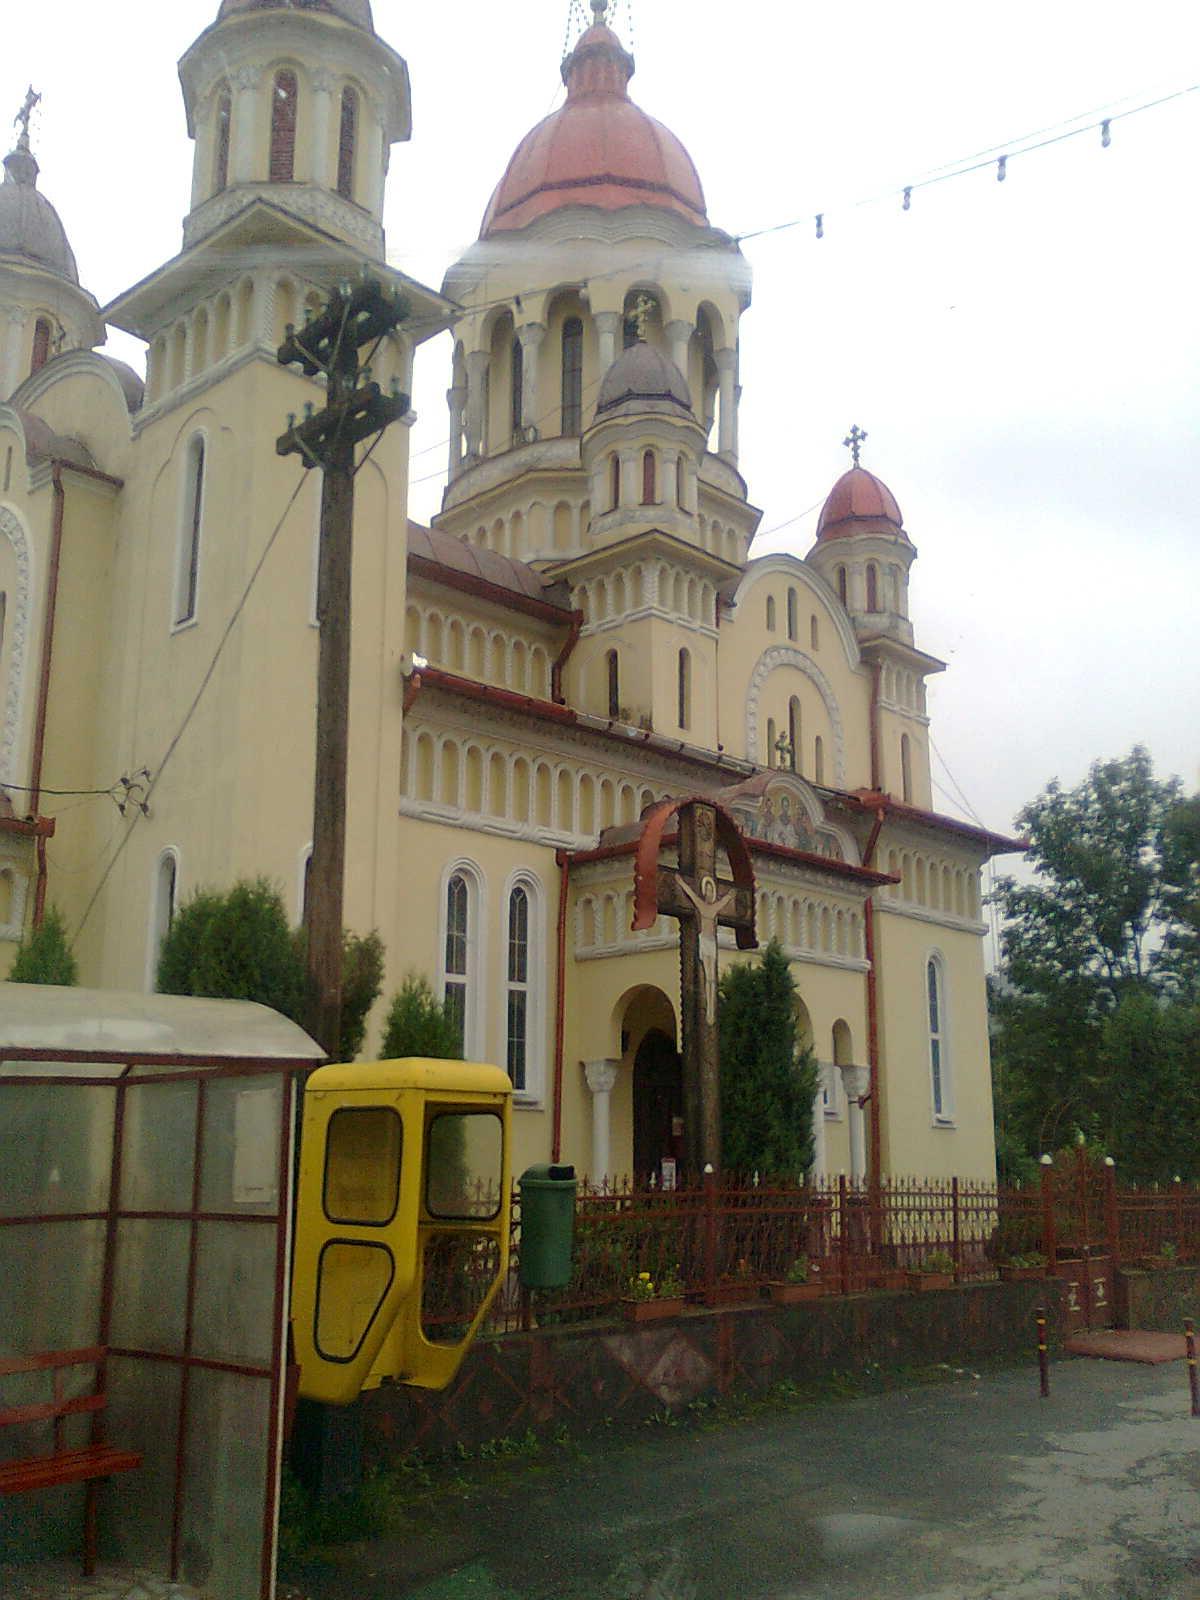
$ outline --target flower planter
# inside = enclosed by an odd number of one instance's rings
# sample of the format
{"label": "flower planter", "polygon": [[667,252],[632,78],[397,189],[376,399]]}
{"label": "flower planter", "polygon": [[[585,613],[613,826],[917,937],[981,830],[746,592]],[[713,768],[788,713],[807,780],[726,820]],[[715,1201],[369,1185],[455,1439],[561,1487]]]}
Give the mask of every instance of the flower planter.
{"label": "flower planter", "polygon": [[711,1286],[703,1292],[702,1299],[705,1306],[712,1307],[750,1303],[759,1299],[759,1290],[757,1284],[741,1282],[721,1282]]}
{"label": "flower planter", "polygon": [[620,1301],[624,1319],[632,1323],[641,1323],[668,1318],[678,1315],[684,1310],[685,1302],[682,1296],[666,1298],[666,1297],[641,1300],[629,1298]]}
{"label": "flower planter", "polygon": [[871,1287],[876,1290],[891,1291],[897,1291],[907,1289],[908,1272],[901,1268],[886,1268],[877,1270],[872,1276]]}
{"label": "flower planter", "polygon": [[1046,1277],[1046,1269],[1042,1267],[1001,1265],[998,1269],[1000,1280],[1004,1282],[1015,1282],[1038,1281]]}
{"label": "flower planter", "polygon": [[820,1282],[795,1282],[771,1281],[766,1286],[772,1303],[779,1305],[786,1305],[817,1299],[824,1295],[824,1285]]}
{"label": "flower planter", "polygon": [[951,1288],[954,1282],[953,1273],[909,1271],[906,1275],[907,1286],[910,1291],[918,1293]]}

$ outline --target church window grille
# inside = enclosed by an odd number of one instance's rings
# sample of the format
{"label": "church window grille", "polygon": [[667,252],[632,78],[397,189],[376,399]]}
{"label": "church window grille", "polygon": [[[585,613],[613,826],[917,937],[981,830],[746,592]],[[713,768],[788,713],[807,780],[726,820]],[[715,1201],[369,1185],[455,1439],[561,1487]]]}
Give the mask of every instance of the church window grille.
{"label": "church window grille", "polygon": [[648,450],[644,452],[642,464],[642,504],[649,505],[657,502],[656,463],[653,451]]}
{"label": "church window grille", "polygon": [[201,539],[205,492],[206,453],[204,439],[198,435],[191,442],[185,459],[184,506],[180,529],[173,614],[173,622],[177,626],[194,620],[196,613]]}
{"label": "church window grille", "polygon": [[932,1110],[935,1122],[949,1122],[952,1117],[948,1053],[946,1035],[945,992],[944,976],[940,959],[935,955],[928,958],[926,970]]}
{"label": "church window grille", "polygon": [[789,640],[796,641],[798,637],[798,601],[795,589],[789,588],[787,594],[787,636]]}
{"label": "church window grille", "polygon": [[292,182],[294,175],[298,103],[298,83],[295,73],[287,68],[277,73],[273,83],[269,159],[269,181],[275,183]]}
{"label": "church window grille", "polygon": [[843,605],[848,605],[847,572],[845,566],[839,565],[836,569],[835,577],[838,595]]}
{"label": "church window grille", "polygon": [[359,112],[359,99],[357,91],[347,85],[342,92],[338,154],[337,193],[348,200],[353,200]]}
{"label": "church window grille", "polygon": [[912,803],[913,796],[912,773],[911,742],[908,734],[902,734],[900,743],[902,792],[901,797],[904,803]]}
{"label": "church window grille", "polygon": [[618,719],[620,714],[620,688],[619,659],[617,650],[610,650],[606,655],[607,677],[608,716],[613,719]]}
{"label": "church window grille", "polygon": [[874,563],[868,563],[866,570],[866,595],[867,611],[872,612],[878,612],[880,608],[879,603],[879,593],[878,570]]}
{"label": "church window grille", "polygon": [[824,783],[824,750],[822,737],[817,735],[814,742],[814,781],[819,784]]}
{"label": "church window grille", "polygon": [[678,660],[678,724],[681,730],[686,731],[690,725],[691,701],[691,661],[690,652],[686,649],[680,649]]}
{"label": "church window grille", "polygon": [[506,1061],[508,1074],[516,1091],[524,1091],[527,1086],[530,1010],[530,898],[527,889],[519,885],[511,890],[508,903],[507,1012]]}
{"label": "church window grille", "polygon": [[510,403],[512,440],[514,444],[521,442],[523,421],[524,349],[519,337],[514,336],[511,347],[511,388]]}
{"label": "church window grille", "polygon": [[46,318],[38,318],[35,324],[30,370],[30,376],[34,375],[43,368],[49,359],[51,338],[51,324]]}
{"label": "church window grille", "polygon": [[792,696],[789,701],[788,741],[789,745],[788,764],[793,772],[799,772],[801,765],[801,753],[802,719],[799,698]]}
{"label": "church window grille", "polygon": [[217,98],[216,117],[216,132],[214,158],[214,193],[221,193],[228,186],[231,136],[232,100],[229,90],[222,90]]}
{"label": "church window grille", "polygon": [[561,431],[564,436],[578,436],[582,430],[583,327],[582,320],[576,316],[565,320],[562,331]]}
{"label": "church window grille", "polygon": [[621,490],[621,467],[619,457],[614,453],[610,459],[610,509],[615,511],[620,506]]}
{"label": "church window grille", "polygon": [[767,630],[772,632],[776,631],[776,602],[774,596],[768,596],[766,600],[766,626]]}

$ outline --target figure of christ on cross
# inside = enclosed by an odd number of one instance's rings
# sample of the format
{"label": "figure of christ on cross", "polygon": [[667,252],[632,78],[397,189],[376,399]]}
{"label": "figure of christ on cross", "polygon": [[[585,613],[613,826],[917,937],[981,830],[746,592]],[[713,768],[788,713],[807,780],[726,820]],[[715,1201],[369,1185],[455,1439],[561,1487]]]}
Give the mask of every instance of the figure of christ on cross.
{"label": "figure of christ on cross", "polygon": [[655,911],[680,920],[682,1058],[686,1163],[695,1177],[710,1163],[715,1170],[721,1165],[718,1009],[718,930],[721,925],[737,929],[739,947],[754,948],[755,895],[748,853],[731,817],[722,818],[739,853],[736,883],[717,876],[718,808],[700,798],[681,803],[677,812],[679,835],[677,868],[658,867]]}

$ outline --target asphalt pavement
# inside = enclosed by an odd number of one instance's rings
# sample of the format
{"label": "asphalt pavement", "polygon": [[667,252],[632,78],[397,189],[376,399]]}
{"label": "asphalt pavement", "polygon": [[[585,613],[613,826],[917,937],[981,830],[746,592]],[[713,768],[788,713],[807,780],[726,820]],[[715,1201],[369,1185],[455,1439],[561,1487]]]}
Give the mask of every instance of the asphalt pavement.
{"label": "asphalt pavement", "polygon": [[411,1516],[400,1536],[338,1548],[288,1574],[306,1600],[907,1600],[1200,1600],[1200,1419],[1191,1419],[1184,1363],[1153,1366],[1075,1359],[1054,1365],[1050,1400],[1038,1398],[1036,1373],[1024,1370],[811,1405],[746,1421],[653,1426],[632,1437],[589,1436],[577,1451],[552,1452],[534,1466],[436,1495]]}

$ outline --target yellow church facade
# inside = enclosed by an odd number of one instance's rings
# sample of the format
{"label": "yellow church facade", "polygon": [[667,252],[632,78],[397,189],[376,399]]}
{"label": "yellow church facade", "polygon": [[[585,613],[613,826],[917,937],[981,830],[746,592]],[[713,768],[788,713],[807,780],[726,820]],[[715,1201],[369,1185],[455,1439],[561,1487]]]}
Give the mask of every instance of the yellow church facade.
{"label": "yellow church facade", "polygon": [[[669,796],[715,796],[732,811],[752,847],[759,941],[778,937],[789,957],[822,1079],[814,1117],[820,1171],[992,1178],[994,1163],[980,900],[980,866],[1015,843],[932,811],[925,680],[944,665],[915,645],[907,592],[916,552],[891,491],[857,463],[831,488],[811,551],[752,557],[759,515],[739,470],[739,322],[752,288],[738,245],[709,221],[700,180],[682,144],[629,97],[634,62],[605,21],[603,4],[563,65],[566,102],[521,142],[489,202],[478,239],[434,292],[384,266],[383,197],[392,148],[411,136],[406,64],[376,33],[368,0],[323,0],[306,8],[228,0],[179,67],[196,166],[181,252],[102,310],[83,287],[59,217],[42,194],[26,126],[0,186],[0,972],[47,903],[63,909],[86,984],[145,990],[174,909],[195,890],[265,873],[301,920],[311,836],[319,482],[273,445],[321,389],[274,359],[285,331],[366,266],[405,293],[411,315],[376,357],[375,376],[408,392],[420,344],[450,328],[448,486],[430,529],[408,521],[408,428],[393,426],[356,477],[346,925],[380,931],[387,949],[386,997],[410,970],[425,974],[460,1022],[465,1056],[506,1066],[516,1086],[515,1161],[564,1158],[595,1179],[657,1172],[683,1149],[677,925],[631,932],[636,825],[647,805]],[[106,322],[146,341],[146,379],[98,352]]]}

